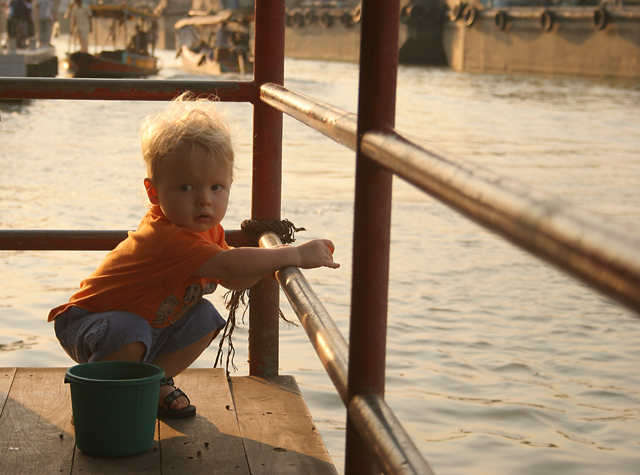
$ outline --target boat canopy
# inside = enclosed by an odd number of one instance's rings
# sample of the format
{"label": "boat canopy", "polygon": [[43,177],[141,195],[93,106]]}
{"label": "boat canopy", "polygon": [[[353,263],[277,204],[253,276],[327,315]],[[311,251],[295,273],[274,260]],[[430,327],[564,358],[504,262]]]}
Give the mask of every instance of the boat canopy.
{"label": "boat canopy", "polygon": [[99,4],[90,6],[93,16],[100,18],[125,19],[133,17],[149,21],[155,21],[160,17],[161,12],[145,10],[134,8],[123,5],[107,5]]}
{"label": "boat canopy", "polygon": [[253,21],[253,12],[248,11],[246,12],[241,9],[227,9],[212,15],[195,15],[180,20],[175,23],[174,27],[175,31],[188,26],[199,27],[216,26],[223,22],[229,21],[234,22]]}
{"label": "boat canopy", "polygon": [[182,19],[176,22],[174,26],[175,29],[179,29],[188,26],[203,26],[216,25],[223,22],[228,20],[234,12],[231,10],[225,10],[213,15],[195,16]]}

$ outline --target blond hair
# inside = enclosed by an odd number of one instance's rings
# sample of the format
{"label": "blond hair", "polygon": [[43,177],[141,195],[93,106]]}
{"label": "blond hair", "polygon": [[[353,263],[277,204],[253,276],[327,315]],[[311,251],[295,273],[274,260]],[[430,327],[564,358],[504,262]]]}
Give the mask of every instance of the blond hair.
{"label": "blond hair", "polygon": [[207,97],[199,97],[189,90],[174,98],[167,110],[159,114],[146,117],[141,125],[141,139],[142,153],[147,169],[148,178],[154,180],[161,175],[167,161],[172,159],[186,146],[192,148],[196,145],[204,147],[209,153],[210,159],[223,161],[233,172],[234,156],[231,135],[228,123],[214,108],[214,99]]}

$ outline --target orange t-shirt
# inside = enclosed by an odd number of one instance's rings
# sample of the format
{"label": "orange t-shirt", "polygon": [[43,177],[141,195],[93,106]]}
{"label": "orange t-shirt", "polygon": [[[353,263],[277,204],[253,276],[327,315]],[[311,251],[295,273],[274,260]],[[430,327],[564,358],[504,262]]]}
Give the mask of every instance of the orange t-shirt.
{"label": "orange t-shirt", "polygon": [[165,327],[175,322],[184,315],[186,311],[206,294],[214,292],[219,280],[197,277],[192,274],[209,259],[222,250],[229,248],[224,238],[224,231],[221,224],[203,233],[196,233],[186,228],[180,227],[167,220],[158,205],[151,208],[135,232],[129,232],[128,237],[109,253],[99,267],[86,279],[81,282],[79,291],[74,294],[67,303],[52,310],[47,321],[52,321],[71,306],[76,306],[94,313],[115,310],[127,311],[145,318],[153,327]]}

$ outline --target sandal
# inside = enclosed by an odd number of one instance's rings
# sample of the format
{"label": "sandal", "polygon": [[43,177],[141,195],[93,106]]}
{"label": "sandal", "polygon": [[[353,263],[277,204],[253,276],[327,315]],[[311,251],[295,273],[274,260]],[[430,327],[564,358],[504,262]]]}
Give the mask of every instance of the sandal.
{"label": "sandal", "polygon": [[[181,419],[195,416],[196,412],[196,407],[190,404],[190,400],[183,391],[175,387],[173,379],[171,378],[160,384],[162,386],[171,386],[175,389],[167,395],[164,400],[163,405],[158,405],[158,417],[162,417],[174,419]],[[189,404],[188,406],[181,409],[171,409],[172,402],[182,396],[184,396],[187,400]]]}

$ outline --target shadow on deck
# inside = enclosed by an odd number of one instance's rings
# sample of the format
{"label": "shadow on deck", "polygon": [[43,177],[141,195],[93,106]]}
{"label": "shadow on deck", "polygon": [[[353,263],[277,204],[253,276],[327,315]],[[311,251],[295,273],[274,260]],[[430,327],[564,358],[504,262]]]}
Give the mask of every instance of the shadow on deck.
{"label": "shadow on deck", "polygon": [[87,456],[75,447],[74,427],[71,423],[71,402],[69,386],[64,383],[66,368],[0,368],[0,466],[3,474],[114,474],[220,473],[225,474],[333,474],[337,473],[293,376],[226,378],[223,369],[189,369],[175,379],[197,407],[198,413],[194,420],[158,420],[153,448],[147,453],[130,457],[109,459]]}

